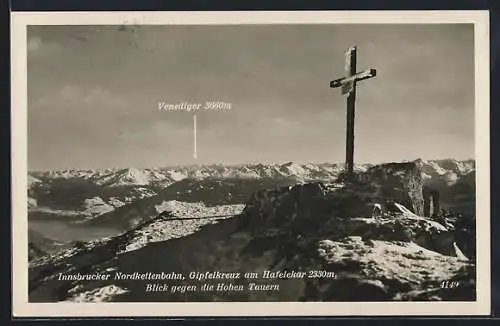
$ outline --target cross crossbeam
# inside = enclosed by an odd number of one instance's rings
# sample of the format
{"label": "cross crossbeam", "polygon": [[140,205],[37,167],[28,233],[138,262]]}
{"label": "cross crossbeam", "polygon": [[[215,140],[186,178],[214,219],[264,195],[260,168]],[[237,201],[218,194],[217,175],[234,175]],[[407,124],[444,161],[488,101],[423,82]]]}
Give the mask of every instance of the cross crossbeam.
{"label": "cross crossbeam", "polygon": [[340,87],[345,84],[353,82],[358,82],[363,80],[372,78],[376,76],[376,69],[368,69],[349,77],[343,77],[339,79],[334,80],[330,82],[330,87],[332,88],[336,88]]}
{"label": "cross crossbeam", "polygon": [[375,77],[377,73],[375,69],[368,69],[361,72],[356,72],[357,56],[357,46],[352,46],[346,51],[345,68],[346,76],[330,81],[330,88],[337,88],[341,87],[342,94],[347,96],[347,107],[346,118],[347,122],[346,131],[346,170],[347,174],[346,177],[350,178],[353,176],[354,166],[354,129],[355,109],[356,87],[357,82]]}

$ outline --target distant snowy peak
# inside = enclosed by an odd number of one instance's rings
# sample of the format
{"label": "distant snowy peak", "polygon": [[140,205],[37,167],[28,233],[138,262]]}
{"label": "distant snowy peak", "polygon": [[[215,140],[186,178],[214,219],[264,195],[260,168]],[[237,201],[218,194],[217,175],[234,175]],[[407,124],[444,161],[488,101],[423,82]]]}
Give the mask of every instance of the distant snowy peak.
{"label": "distant snowy peak", "polygon": [[80,170],[76,169],[74,170],[62,170],[40,171],[35,171],[29,172],[29,175],[33,177],[41,180],[46,179],[94,179],[99,178],[115,171],[112,169],[107,169],[85,170]]}
{"label": "distant snowy peak", "polygon": [[85,215],[90,216],[98,216],[109,212],[114,210],[116,208],[115,207],[105,202],[102,198],[98,197],[92,197],[94,198],[87,199],[84,201],[83,206]]}
{"label": "distant snowy peak", "polygon": [[151,169],[146,169],[128,168],[115,171],[96,179],[96,184],[114,187],[129,186],[147,186],[156,183],[167,183],[169,184],[176,181],[181,180],[187,176],[175,171],[162,171]]}
{"label": "distant snowy peak", "polygon": [[119,177],[115,183],[115,185],[119,186],[122,185],[147,185],[151,181],[150,177],[150,173],[146,171],[142,171],[135,168],[129,168],[122,172],[122,173]]}
{"label": "distant snowy peak", "polygon": [[279,171],[284,173],[287,176],[291,176],[304,177],[307,175],[307,171],[304,167],[292,162],[290,162],[284,164],[280,166]]}
{"label": "distant snowy peak", "polygon": [[141,186],[149,184],[150,179],[147,173],[138,169],[133,168],[126,169],[120,170],[114,173],[112,172],[96,180],[96,183],[100,185],[113,186],[128,186],[130,185]]}
{"label": "distant snowy peak", "polygon": [[229,178],[241,178],[254,179],[262,177],[255,171],[245,166],[232,170],[226,171],[225,176]]}
{"label": "distant snowy peak", "polygon": [[420,159],[416,161],[421,167],[424,179],[430,179],[436,177],[445,178],[449,183],[453,183],[457,181],[457,179],[463,176],[475,171],[475,160],[467,160],[463,161],[451,159],[439,160],[422,160]]}
{"label": "distant snowy peak", "polygon": [[179,181],[184,179],[187,178],[187,175],[181,171],[177,170],[170,170],[172,171],[167,171],[166,174],[171,180],[175,181]]}
{"label": "distant snowy peak", "polygon": [[447,170],[440,166],[437,162],[430,161],[428,162],[424,162],[428,165],[424,165],[424,168],[427,168],[427,170],[430,170],[436,174],[441,175],[443,175],[447,173]]}
{"label": "distant snowy peak", "polygon": [[448,163],[452,165],[448,168],[451,170],[456,173],[456,172],[460,172],[458,174],[464,175],[469,173],[473,171],[475,171],[475,161],[473,160],[460,161],[454,160],[448,160],[443,162],[442,167],[446,168]]}

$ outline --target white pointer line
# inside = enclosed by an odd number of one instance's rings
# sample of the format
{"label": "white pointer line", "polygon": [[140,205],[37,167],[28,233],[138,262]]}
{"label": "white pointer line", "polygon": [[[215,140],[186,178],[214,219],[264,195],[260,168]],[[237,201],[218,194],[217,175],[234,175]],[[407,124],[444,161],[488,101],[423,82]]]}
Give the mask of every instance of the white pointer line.
{"label": "white pointer line", "polygon": [[194,159],[197,159],[197,118],[196,114],[194,115],[193,116],[193,135],[194,147],[194,151],[193,155]]}

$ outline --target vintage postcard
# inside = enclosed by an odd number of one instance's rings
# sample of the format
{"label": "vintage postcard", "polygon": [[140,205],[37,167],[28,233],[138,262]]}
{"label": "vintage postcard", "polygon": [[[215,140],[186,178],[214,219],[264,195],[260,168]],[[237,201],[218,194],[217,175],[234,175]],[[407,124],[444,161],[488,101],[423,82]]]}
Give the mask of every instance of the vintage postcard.
{"label": "vintage postcard", "polygon": [[433,315],[485,315],[490,313],[489,93],[489,13],[480,11],[418,12],[94,12],[12,13],[13,312],[15,316],[315,316]]}

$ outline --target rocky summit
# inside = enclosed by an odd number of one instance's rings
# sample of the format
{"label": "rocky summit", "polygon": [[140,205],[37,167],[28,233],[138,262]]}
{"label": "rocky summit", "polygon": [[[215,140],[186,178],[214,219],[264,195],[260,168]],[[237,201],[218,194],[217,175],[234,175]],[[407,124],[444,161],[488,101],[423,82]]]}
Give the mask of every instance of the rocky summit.
{"label": "rocky summit", "polygon": [[[353,180],[346,182],[342,176],[328,182],[309,182],[256,190],[244,204],[208,207],[198,203],[166,202],[158,206],[166,211],[119,236],[87,243],[33,260],[30,269],[30,300],[42,302],[63,301],[328,301],[475,300],[475,261],[469,250],[472,238],[463,236],[463,227],[457,228],[458,215],[450,211],[444,216],[434,218],[422,216],[424,204],[423,191],[425,180],[419,161],[374,166],[358,172]],[[163,283],[115,276],[120,275],[151,275],[155,273],[174,273],[178,278]],[[111,275],[83,281],[78,277],[61,279],[61,275]],[[199,275],[231,275],[231,277],[202,279]]]}
{"label": "rocky summit", "polygon": [[370,168],[365,172],[355,174],[354,180],[348,182],[327,183],[317,182],[291,186],[271,190],[265,189],[254,193],[247,204],[244,213],[244,217],[253,228],[268,230],[274,229],[278,232],[283,232],[289,224],[300,223],[299,229],[320,225],[333,218],[340,217],[351,218],[372,216],[374,205],[379,205],[389,211],[400,210],[395,206],[397,202],[419,216],[423,210],[423,198],[422,193],[423,183],[418,166],[414,163],[395,164],[391,163]]}

